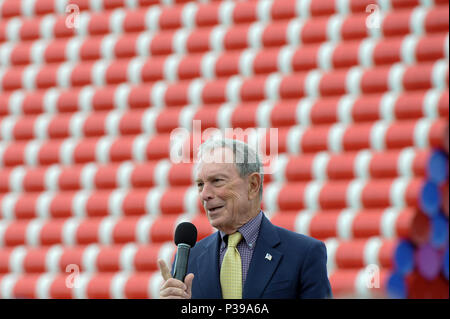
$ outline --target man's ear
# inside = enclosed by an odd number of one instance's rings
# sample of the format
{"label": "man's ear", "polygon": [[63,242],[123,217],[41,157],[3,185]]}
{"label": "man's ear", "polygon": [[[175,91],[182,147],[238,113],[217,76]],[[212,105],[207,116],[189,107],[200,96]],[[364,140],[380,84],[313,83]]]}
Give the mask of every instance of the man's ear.
{"label": "man's ear", "polygon": [[262,188],[261,181],[261,176],[259,173],[255,172],[248,176],[249,189],[248,190],[248,196],[249,200],[251,200],[257,197],[259,197],[259,193],[261,186]]}

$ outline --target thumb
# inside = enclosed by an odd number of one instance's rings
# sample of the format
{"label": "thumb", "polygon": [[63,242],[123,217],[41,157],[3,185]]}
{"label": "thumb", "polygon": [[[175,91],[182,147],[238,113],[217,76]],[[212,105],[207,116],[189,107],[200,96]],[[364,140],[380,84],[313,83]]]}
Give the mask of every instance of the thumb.
{"label": "thumb", "polygon": [[192,285],[194,277],[194,275],[195,274],[191,273],[187,275],[186,275],[185,279],[184,283],[185,282],[187,288],[187,292],[189,296],[189,298],[191,297]]}

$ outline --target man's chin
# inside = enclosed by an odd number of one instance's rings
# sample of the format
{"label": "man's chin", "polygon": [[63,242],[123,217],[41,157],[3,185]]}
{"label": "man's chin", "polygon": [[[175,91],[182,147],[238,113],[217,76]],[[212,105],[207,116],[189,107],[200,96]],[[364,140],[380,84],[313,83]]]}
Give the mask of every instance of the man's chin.
{"label": "man's chin", "polygon": [[211,226],[219,230],[221,230],[221,229],[223,225],[223,221],[221,217],[219,216],[210,216],[208,213],[208,219]]}
{"label": "man's chin", "polygon": [[216,217],[212,217],[208,215],[208,218],[209,222],[211,225],[212,226],[216,228],[220,227],[221,223],[220,220],[220,218]]}

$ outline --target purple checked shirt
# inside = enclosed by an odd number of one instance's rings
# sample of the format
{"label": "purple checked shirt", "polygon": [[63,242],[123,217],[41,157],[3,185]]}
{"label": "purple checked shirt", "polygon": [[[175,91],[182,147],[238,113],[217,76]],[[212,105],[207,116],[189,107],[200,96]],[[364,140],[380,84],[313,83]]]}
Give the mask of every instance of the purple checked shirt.
{"label": "purple checked shirt", "polygon": [[[244,286],[252,256],[255,246],[256,242],[259,232],[263,214],[262,210],[258,215],[237,230],[244,236],[237,246],[239,252],[241,257],[242,269],[242,286]],[[220,267],[222,264],[222,262],[227,249],[227,244],[224,239],[225,236],[227,236],[224,232],[220,231],[221,240],[222,238],[220,249]]]}

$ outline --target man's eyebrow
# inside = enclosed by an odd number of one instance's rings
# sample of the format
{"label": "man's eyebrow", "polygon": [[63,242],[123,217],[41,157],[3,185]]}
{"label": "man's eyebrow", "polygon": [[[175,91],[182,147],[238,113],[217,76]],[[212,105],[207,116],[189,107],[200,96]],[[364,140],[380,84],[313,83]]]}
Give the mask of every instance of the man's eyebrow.
{"label": "man's eyebrow", "polygon": [[[221,173],[216,173],[218,174],[214,174],[208,177],[207,179],[210,180],[214,179],[219,177],[228,178],[228,175]],[[204,180],[199,178],[195,180],[196,183],[200,182],[204,182],[202,181]]]}

